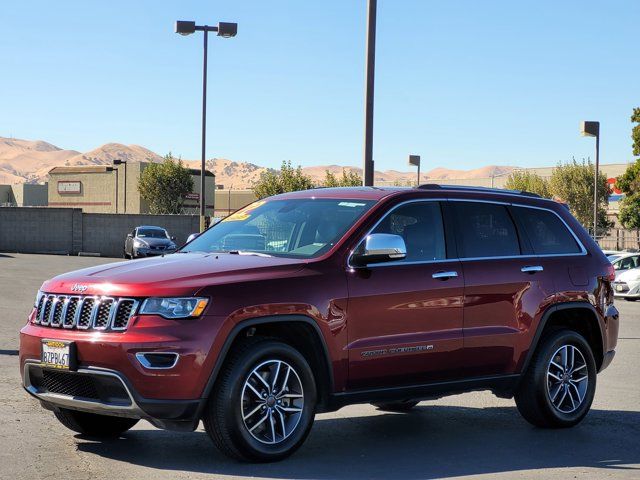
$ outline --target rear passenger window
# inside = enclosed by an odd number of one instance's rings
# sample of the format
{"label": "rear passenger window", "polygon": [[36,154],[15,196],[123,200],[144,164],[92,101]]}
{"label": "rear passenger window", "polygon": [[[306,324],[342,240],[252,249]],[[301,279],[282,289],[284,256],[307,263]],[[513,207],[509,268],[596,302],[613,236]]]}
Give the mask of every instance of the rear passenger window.
{"label": "rear passenger window", "polygon": [[563,254],[580,253],[581,249],[570,232],[558,216],[550,211],[531,208],[519,207],[514,207],[514,211],[522,225],[530,241],[535,254]]}
{"label": "rear passenger window", "polygon": [[439,202],[416,202],[403,205],[394,210],[382,220],[372,233],[385,233],[398,235],[404,238],[407,250],[407,255],[404,260],[393,263],[440,260],[446,258],[445,239],[441,211]]}
{"label": "rear passenger window", "polygon": [[460,258],[495,257],[520,255],[519,241],[516,229],[506,207],[502,205],[478,202],[452,202]]}

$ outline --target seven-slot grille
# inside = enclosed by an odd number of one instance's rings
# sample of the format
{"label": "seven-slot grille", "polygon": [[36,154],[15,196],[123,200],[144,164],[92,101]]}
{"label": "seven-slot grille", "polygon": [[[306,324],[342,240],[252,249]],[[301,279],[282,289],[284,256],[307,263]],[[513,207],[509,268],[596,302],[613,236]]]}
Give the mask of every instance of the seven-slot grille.
{"label": "seven-slot grille", "polygon": [[139,303],[136,299],[89,296],[79,296],[42,294],[38,300],[36,316],[33,322],[38,325],[69,329],[125,331],[130,319],[135,313]]}

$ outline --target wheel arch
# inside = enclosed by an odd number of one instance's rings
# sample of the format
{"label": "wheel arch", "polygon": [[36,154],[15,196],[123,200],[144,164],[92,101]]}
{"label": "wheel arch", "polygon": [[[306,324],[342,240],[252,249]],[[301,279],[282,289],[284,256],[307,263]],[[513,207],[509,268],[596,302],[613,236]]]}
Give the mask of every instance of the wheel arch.
{"label": "wheel arch", "polygon": [[595,358],[597,371],[602,368],[604,357],[604,336],[598,314],[595,308],[587,301],[561,303],[549,306],[545,311],[541,319],[522,366],[520,373],[525,373],[544,333],[556,328],[570,328],[583,335],[591,347]]}
{"label": "wheel arch", "polygon": [[304,315],[297,315],[287,314],[280,315],[257,317],[241,321],[230,332],[225,341],[204,389],[198,414],[199,419],[217,379],[220,371],[226,360],[233,346],[247,336],[260,335],[281,338],[299,351],[309,363],[316,377],[316,387],[318,391],[318,399],[317,412],[329,410],[329,400],[334,388],[333,370],[327,345],[321,330],[317,323],[311,318]]}

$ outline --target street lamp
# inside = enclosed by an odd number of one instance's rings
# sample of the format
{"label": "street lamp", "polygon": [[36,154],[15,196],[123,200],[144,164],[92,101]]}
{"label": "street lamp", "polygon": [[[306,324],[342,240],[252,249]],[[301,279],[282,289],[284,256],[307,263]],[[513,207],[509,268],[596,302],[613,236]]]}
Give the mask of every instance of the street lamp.
{"label": "street lamp", "polygon": [[[205,212],[205,187],[206,133],[206,104],[207,82],[207,61],[208,39],[208,32],[216,32],[217,36],[225,38],[230,38],[236,36],[237,32],[237,23],[219,22],[216,26],[200,25],[196,25],[194,21],[176,21],[175,26],[175,32],[184,36],[192,34],[196,31],[204,31],[203,77],[202,114],[201,176],[200,177],[200,232],[204,231],[206,227]],[[215,192],[214,192],[212,205],[215,216]]]}
{"label": "street lamp", "polygon": [[409,155],[408,164],[412,166],[417,166],[417,185],[415,186],[420,186],[420,169],[421,157],[418,155]]}
{"label": "street lamp", "polygon": [[600,123],[597,121],[581,121],[581,132],[582,136],[586,136],[595,137],[595,166],[594,189],[593,220],[593,236],[595,240],[597,237],[597,220],[598,198],[598,194],[597,187],[598,189],[599,166],[599,152],[600,130]]}
{"label": "street lamp", "polygon": [[118,166],[124,164],[124,213],[126,213],[127,203],[127,160],[116,159],[112,161],[114,166]]}

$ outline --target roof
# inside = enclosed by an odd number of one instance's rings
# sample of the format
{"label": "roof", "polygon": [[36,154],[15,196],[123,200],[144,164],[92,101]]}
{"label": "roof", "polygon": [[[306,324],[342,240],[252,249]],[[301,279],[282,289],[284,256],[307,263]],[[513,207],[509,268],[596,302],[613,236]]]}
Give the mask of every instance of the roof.
{"label": "roof", "polygon": [[490,198],[497,201],[514,202],[514,201],[548,205],[548,202],[558,203],[552,200],[540,197],[533,193],[509,190],[451,185],[425,185],[418,188],[406,187],[350,187],[318,188],[281,194],[275,197],[282,198],[326,198],[371,200],[378,201],[386,197],[392,196],[407,195],[425,197],[441,197],[454,193],[457,198],[484,199]]}

